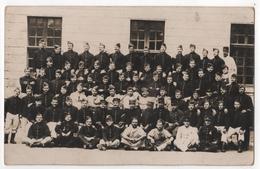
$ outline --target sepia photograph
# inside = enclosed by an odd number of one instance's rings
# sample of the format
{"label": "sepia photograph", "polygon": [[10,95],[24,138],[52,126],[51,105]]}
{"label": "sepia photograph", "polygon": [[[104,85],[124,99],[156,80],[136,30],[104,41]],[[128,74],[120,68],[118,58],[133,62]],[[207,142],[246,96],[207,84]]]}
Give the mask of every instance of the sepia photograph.
{"label": "sepia photograph", "polygon": [[43,165],[160,165],[239,165],[248,166],[254,164],[255,136],[254,124],[255,88],[255,7],[209,6],[6,6],[4,20],[4,111],[4,161],[6,165]]}

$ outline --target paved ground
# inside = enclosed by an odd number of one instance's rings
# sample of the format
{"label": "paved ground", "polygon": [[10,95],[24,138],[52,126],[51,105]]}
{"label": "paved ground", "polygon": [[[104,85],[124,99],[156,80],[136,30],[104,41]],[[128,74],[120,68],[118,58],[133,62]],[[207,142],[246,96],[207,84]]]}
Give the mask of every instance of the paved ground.
{"label": "paved ground", "polygon": [[197,165],[203,164],[212,165],[249,165],[253,163],[253,156],[254,154],[252,150],[246,152],[240,153],[235,152],[237,151],[229,151],[225,153],[221,153],[189,152],[174,152],[176,151],[166,152],[133,151],[115,150],[102,151],[96,150],[88,150],[76,148],[30,148],[24,145],[19,144],[15,145],[7,144],[9,145],[5,145],[5,164],[72,164],[77,165],[92,164],[151,164],[172,165],[184,164],[189,165],[190,164]]}

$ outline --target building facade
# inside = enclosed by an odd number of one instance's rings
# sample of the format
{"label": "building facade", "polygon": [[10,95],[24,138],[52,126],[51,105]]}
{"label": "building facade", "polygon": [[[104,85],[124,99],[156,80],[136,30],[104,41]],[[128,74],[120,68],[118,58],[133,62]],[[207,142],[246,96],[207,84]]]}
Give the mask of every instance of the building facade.
{"label": "building facade", "polygon": [[196,52],[201,54],[203,48],[209,49],[209,56],[212,57],[212,48],[219,48],[221,57],[223,46],[230,46],[231,55],[235,58],[238,68],[238,79],[240,83],[246,84],[248,93],[253,94],[254,74],[254,8],[196,7],[14,7],[10,6],[6,8],[5,17],[5,97],[9,97],[14,87],[19,86],[19,79],[23,74],[25,67],[30,66],[33,52],[37,46],[39,39],[45,39],[47,43],[47,47],[51,50],[53,45],[58,44],[62,46],[62,51],[67,51],[67,41],[72,41],[74,44],[74,50],[80,53],[83,51],[83,42],[89,42],[93,54],[98,54],[98,46],[100,42],[104,43],[109,54],[113,51],[115,43],[121,43],[122,53],[127,54],[127,47],[130,41],[136,46],[136,50],[141,52],[144,47],[148,46],[152,53],[157,53],[159,49],[160,44],[167,43],[167,52],[174,58],[177,52],[177,46],[181,44],[184,48],[184,54],[189,53],[189,44],[194,43],[197,47]]}

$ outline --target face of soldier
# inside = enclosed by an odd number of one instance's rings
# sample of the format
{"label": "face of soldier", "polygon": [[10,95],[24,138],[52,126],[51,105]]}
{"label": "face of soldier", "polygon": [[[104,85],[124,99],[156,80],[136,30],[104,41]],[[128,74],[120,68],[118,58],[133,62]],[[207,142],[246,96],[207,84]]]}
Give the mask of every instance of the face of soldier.
{"label": "face of soldier", "polygon": [[116,44],[114,48],[115,52],[119,52],[120,50],[120,49]]}
{"label": "face of soldier", "polygon": [[196,66],[195,61],[190,61],[189,66],[191,67],[189,68],[194,68]]}
{"label": "face of soldier", "polygon": [[158,81],[159,79],[158,75],[154,75],[153,78],[154,81]]}
{"label": "face of soldier", "polygon": [[88,84],[89,83],[93,82],[93,81],[92,77],[88,76],[87,79]]}
{"label": "face of soldier", "polygon": [[167,83],[170,84],[174,81],[173,80],[172,77],[167,77]]}
{"label": "face of soldier", "polygon": [[57,48],[55,48],[54,51],[57,55],[58,54],[61,52],[61,48],[59,47]]}
{"label": "face of soldier", "polygon": [[195,52],[195,47],[191,46],[193,47],[190,47],[190,52]]}
{"label": "face of soldier", "polygon": [[111,120],[107,120],[106,123],[109,127],[110,126],[113,124],[113,121]]}
{"label": "face of soldier", "polygon": [[47,93],[49,90],[49,86],[44,86],[43,88],[43,92]]}
{"label": "face of soldier", "polygon": [[157,122],[156,126],[159,131],[162,131],[163,129],[163,123],[161,122]]}
{"label": "face of soldier", "polygon": [[198,75],[199,77],[203,77],[204,76],[204,72],[202,71],[198,71]]}
{"label": "face of soldier", "polygon": [[57,107],[58,103],[58,101],[56,100],[52,100],[51,104],[52,104],[53,107]]}
{"label": "face of soldier", "polygon": [[71,106],[72,104],[72,100],[66,100],[66,104],[67,106]]}
{"label": "face of soldier", "polygon": [[223,110],[224,106],[223,103],[219,103],[218,107],[220,109],[218,110]]}
{"label": "face of soldier", "polygon": [[65,69],[68,70],[71,68],[71,64],[68,62],[66,63],[65,64]]}
{"label": "face of soldier", "polygon": [[182,68],[183,67],[180,66],[176,67],[176,72],[181,72]]}
{"label": "face of soldier", "polygon": [[106,108],[106,103],[105,102],[101,102],[100,107],[102,108]]}
{"label": "face of soldier", "polygon": [[41,77],[45,76],[45,73],[44,69],[40,69],[39,74]]}
{"label": "face of soldier", "polygon": [[105,50],[105,47],[102,45],[99,46],[99,51],[102,52]]}
{"label": "face of soldier", "polygon": [[31,95],[32,93],[32,89],[26,89],[26,93],[27,95]]}
{"label": "face of soldier", "polygon": [[93,120],[89,119],[88,120],[87,119],[85,123],[86,125],[86,126],[90,127],[92,125],[92,121]]}
{"label": "face of soldier", "polygon": [[162,53],[166,51],[166,47],[162,45],[161,44],[160,52],[162,52]]}
{"label": "face of soldier", "polygon": [[45,42],[40,42],[39,45],[40,48],[44,48],[45,46]]}
{"label": "face of soldier", "polygon": [[207,71],[210,72],[212,72],[214,70],[213,66],[209,66],[208,68],[207,66]]}
{"label": "face of soldier", "polygon": [[67,89],[63,87],[62,87],[60,91],[61,91],[61,94],[66,94],[67,93]]}
{"label": "face of soldier", "polygon": [[65,116],[65,121],[70,121],[72,119],[70,114]]}
{"label": "face of soldier", "polygon": [[239,89],[239,93],[242,94],[244,94],[245,90],[245,88],[241,87]]}
{"label": "face of soldier", "polygon": [[151,64],[147,64],[144,66],[144,70],[147,72],[151,70],[150,65]]}
{"label": "face of soldier", "polygon": [[183,50],[182,48],[178,47],[177,50],[178,54],[182,54]]}
{"label": "face of soldier", "polygon": [[221,76],[216,74],[215,77],[216,82],[217,81],[221,81],[222,80]]}
{"label": "face of soldier", "polygon": [[205,102],[204,105],[204,109],[208,109],[210,105],[209,102]]}
{"label": "face of soldier", "polygon": [[67,47],[68,45],[68,50],[73,50],[73,44],[68,44]]}
{"label": "face of soldier", "polygon": [[134,77],[133,75],[133,81],[135,82],[139,81],[139,77],[135,75]]}
{"label": "face of soldier", "polygon": [[70,78],[71,82],[75,83],[77,81],[77,77],[75,76],[73,76]]}
{"label": "face of soldier", "polygon": [[82,108],[86,108],[88,103],[87,100],[83,100],[81,106]]}
{"label": "face of soldier", "polygon": [[184,74],[183,76],[183,80],[186,81],[190,80],[189,79],[189,75],[188,74]]}
{"label": "face of soldier", "polygon": [[115,96],[115,89],[112,89],[110,90],[109,91],[110,96]]}
{"label": "face of soldier", "polygon": [[211,122],[210,120],[205,120],[205,125],[208,126],[212,123]]}
{"label": "face of soldier", "polygon": [[95,63],[94,66],[95,69],[99,69],[100,67],[101,66],[97,63]]}
{"label": "face of soldier", "polygon": [[114,63],[110,63],[109,65],[109,69],[112,70],[116,69],[115,68],[115,64]]}
{"label": "face of soldier", "polygon": [[183,122],[185,127],[189,127],[190,126],[190,122],[186,121]]}
{"label": "face of soldier", "polygon": [[223,56],[226,57],[228,56],[228,51],[224,50],[223,51]]}
{"label": "face of soldier", "polygon": [[148,91],[143,91],[142,94],[143,97],[147,97],[148,95]]}
{"label": "face of soldier", "polygon": [[61,74],[60,73],[56,73],[55,75],[56,79],[60,79],[61,78]]}
{"label": "face of soldier", "polygon": [[51,61],[47,61],[47,66],[49,67],[53,66],[53,62]]}
{"label": "face of soldier", "polygon": [[189,110],[193,110],[194,108],[194,104],[189,104],[188,107]]}
{"label": "face of soldier", "polygon": [[162,67],[161,66],[157,66],[156,68],[156,72],[160,74],[161,72],[162,74]]}
{"label": "face of soldier", "polygon": [[114,101],[113,104],[114,107],[119,107],[119,101]]}
{"label": "face of soldier", "polygon": [[129,47],[129,53],[135,52],[134,51],[134,47]]}
{"label": "face of soldier", "polygon": [[202,53],[203,57],[207,57],[208,53],[207,51],[203,50]]}
{"label": "face of soldier", "polygon": [[133,129],[134,128],[137,128],[138,124],[138,120],[137,119],[133,119],[131,124],[132,124]]}
{"label": "face of soldier", "polygon": [[222,74],[227,74],[228,72],[228,67],[224,67],[222,71],[224,73]]}
{"label": "face of soldier", "polygon": [[42,121],[43,120],[43,116],[41,115],[37,115],[36,118],[36,122],[38,122],[38,123]]}
{"label": "face of soldier", "polygon": [[90,47],[88,44],[84,44],[83,48],[84,46],[84,51],[89,51]]}
{"label": "face of soldier", "polygon": [[231,82],[236,82],[236,77],[231,77]]}
{"label": "face of soldier", "polygon": [[83,89],[82,85],[78,85],[77,87],[77,91],[80,92],[84,91],[83,90]]}
{"label": "face of soldier", "polygon": [[31,70],[27,69],[25,71],[25,76],[30,76],[30,71]]}
{"label": "face of soldier", "polygon": [[166,91],[164,90],[160,90],[160,96],[165,96],[166,95]]}
{"label": "face of soldier", "polygon": [[199,97],[198,93],[196,91],[194,94],[193,92],[193,97],[194,99],[198,99]]}
{"label": "face of soldier", "polygon": [[176,92],[175,94],[175,98],[178,99],[180,99],[182,97],[180,92]]}
{"label": "face of soldier", "polygon": [[240,107],[240,103],[235,101],[234,104],[235,109],[239,109]]}
{"label": "face of soldier", "polygon": [[20,95],[20,89],[15,89],[14,92],[14,96],[17,97]]}
{"label": "face of soldier", "polygon": [[97,95],[97,90],[96,89],[92,89],[92,95],[95,96]]}
{"label": "face of soldier", "polygon": [[129,96],[133,96],[133,90],[128,90],[127,93]]}
{"label": "face of soldier", "polygon": [[122,81],[125,79],[124,75],[119,75],[119,80]]}
{"label": "face of soldier", "polygon": [[129,63],[126,67],[126,71],[129,71],[127,72],[132,71],[132,67]]}
{"label": "face of soldier", "polygon": [[218,50],[214,50],[213,52],[213,56],[218,56],[219,55],[219,51]]}

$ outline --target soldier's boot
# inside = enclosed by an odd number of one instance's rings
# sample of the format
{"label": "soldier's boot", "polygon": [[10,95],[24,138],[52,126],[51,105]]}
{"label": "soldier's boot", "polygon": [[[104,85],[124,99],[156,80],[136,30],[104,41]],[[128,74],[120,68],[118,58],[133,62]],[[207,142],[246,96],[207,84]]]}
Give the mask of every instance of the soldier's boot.
{"label": "soldier's boot", "polygon": [[16,133],[11,133],[11,138],[10,143],[12,144],[16,144],[16,142],[14,141]]}
{"label": "soldier's boot", "polygon": [[8,140],[9,134],[10,133],[4,135],[4,144],[8,144]]}
{"label": "soldier's boot", "polygon": [[238,153],[241,153],[243,150],[243,141],[239,141],[238,144]]}
{"label": "soldier's boot", "polygon": [[226,143],[222,142],[221,147],[221,152],[226,152]]}

